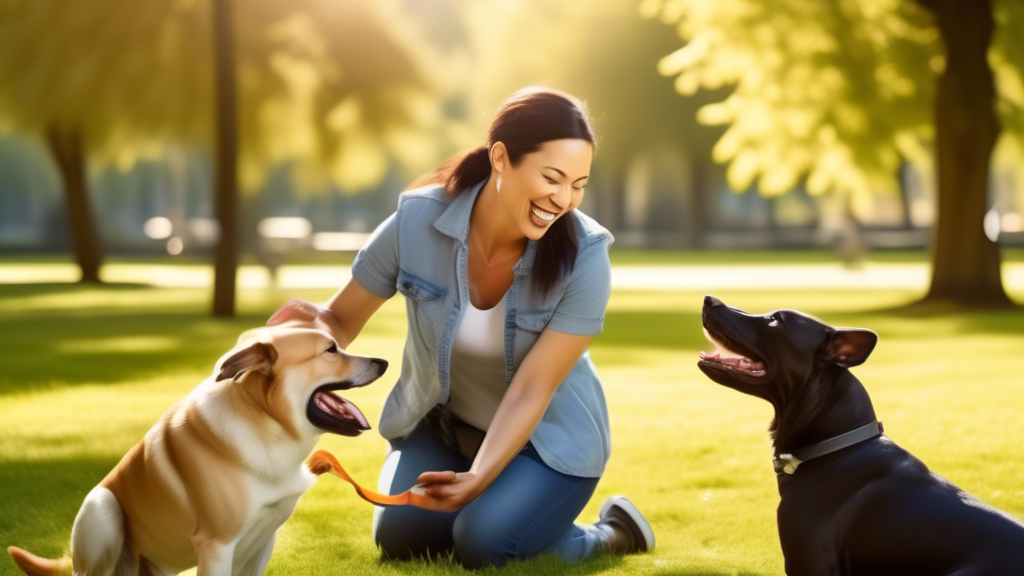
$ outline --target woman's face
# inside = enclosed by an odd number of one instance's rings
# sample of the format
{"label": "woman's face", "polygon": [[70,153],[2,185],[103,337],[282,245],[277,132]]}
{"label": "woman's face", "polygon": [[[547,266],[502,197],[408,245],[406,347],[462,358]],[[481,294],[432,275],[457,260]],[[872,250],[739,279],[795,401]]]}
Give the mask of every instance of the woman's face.
{"label": "woman's face", "polygon": [[498,150],[492,150],[492,165],[500,178],[499,199],[514,223],[527,238],[536,240],[541,238],[555,221],[579,206],[583,198],[585,185],[588,180],[593,154],[593,145],[584,139],[559,139],[543,143],[537,151],[522,156],[516,166],[510,165],[503,143]]}

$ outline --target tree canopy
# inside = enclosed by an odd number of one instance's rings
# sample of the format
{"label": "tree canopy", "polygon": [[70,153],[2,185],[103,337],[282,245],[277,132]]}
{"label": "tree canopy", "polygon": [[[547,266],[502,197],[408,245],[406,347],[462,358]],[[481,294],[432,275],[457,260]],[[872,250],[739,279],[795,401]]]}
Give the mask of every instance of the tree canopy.
{"label": "tree canopy", "polygon": [[[379,183],[395,160],[413,173],[437,161],[436,150],[445,137],[436,85],[423,66],[427,50],[414,30],[402,26],[396,1],[375,2],[298,0],[294,2],[238,2],[235,10],[241,138],[240,176],[244,190],[257,187],[270,165],[290,161],[309,190],[329,183],[343,190],[361,190]],[[213,136],[213,79],[211,6],[207,0],[179,0],[78,2],[71,0],[0,1],[0,131],[42,134],[53,124],[77,126],[92,160],[128,167],[141,156],[157,156],[169,144],[209,146]]]}
{"label": "tree canopy", "polygon": [[[686,45],[663,58],[657,66],[662,74],[676,76],[676,89],[687,96],[700,90],[736,86],[726,100],[703,107],[697,115],[702,123],[729,127],[713,149],[714,160],[728,164],[729,186],[743,191],[755,183],[763,195],[783,194],[802,181],[812,195],[832,191],[851,194],[856,208],[868,208],[875,192],[898,189],[897,170],[903,160],[930,166],[936,80],[944,67],[943,48],[931,14],[915,2],[904,0],[839,0],[835,2],[803,2],[799,0],[643,0],[640,14],[675,26]],[[1019,36],[1024,26],[1024,7],[1014,0],[995,0],[998,30],[989,53],[1000,93],[999,112],[1007,139],[1024,137],[1024,101],[1021,77],[1024,61]]]}

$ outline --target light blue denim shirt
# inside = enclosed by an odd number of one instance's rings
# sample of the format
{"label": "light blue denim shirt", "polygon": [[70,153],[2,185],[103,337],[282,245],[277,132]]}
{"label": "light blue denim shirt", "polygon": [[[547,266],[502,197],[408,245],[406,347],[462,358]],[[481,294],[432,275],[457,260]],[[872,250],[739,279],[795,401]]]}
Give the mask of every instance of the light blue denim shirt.
{"label": "light blue denim shirt", "polygon": [[[438,185],[401,193],[397,211],[380,224],[353,262],[352,275],[364,289],[382,298],[390,298],[399,290],[406,298],[409,331],[405,346],[400,377],[385,403],[379,427],[381,435],[390,440],[408,435],[437,403],[448,403],[451,351],[455,332],[465,304],[469,301],[467,273],[469,224],[472,208],[486,179],[452,198]],[[509,385],[520,364],[546,328],[570,334],[591,335],[600,334],[611,289],[608,249],[613,235],[589,217],[575,209],[564,217],[574,218],[579,247],[573,272],[542,298],[532,289],[529,274],[538,242],[530,240],[521,259],[514,268],[514,280],[505,297],[505,386]],[[579,358],[567,378],[556,388],[548,408],[529,439],[545,462],[559,472],[582,477],[600,477],[611,450],[607,406],[597,372],[588,351]]]}

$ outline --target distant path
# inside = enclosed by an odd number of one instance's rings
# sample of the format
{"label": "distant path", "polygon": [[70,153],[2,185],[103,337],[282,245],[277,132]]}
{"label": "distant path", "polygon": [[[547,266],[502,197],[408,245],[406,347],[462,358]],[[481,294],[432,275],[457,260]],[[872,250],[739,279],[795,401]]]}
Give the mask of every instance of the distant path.
{"label": "distant path", "polygon": [[[751,265],[743,264],[713,265],[663,265],[651,266],[613,265],[612,278],[613,288],[628,290],[710,290],[737,289],[780,290],[797,288],[810,289],[926,289],[928,280],[928,266],[923,263],[869,263],[857,268],[847,268],[838,263],[808,264]],[[213,267],[190,265],[112,263],[104,266],[100,273],[104,281],[120,283],[141,283],[164,287],[181,287],[200,288],[212,286]],[[350,266],[295,265],[281,267],[278,274],[278,286],[282,289],[338,289],[350,278]],[[78,277],[78,267],[69,263],[52,264],[0,263],[0,284],[75,282]],[[239,268],[238,286],[242,289],[261,289],[269,286],[269,275],[265,268],[258,266],[243,266]],[[1003,264],[1004,284],[1013,291],[1024,290],[1024,263],[1012,262]]]}

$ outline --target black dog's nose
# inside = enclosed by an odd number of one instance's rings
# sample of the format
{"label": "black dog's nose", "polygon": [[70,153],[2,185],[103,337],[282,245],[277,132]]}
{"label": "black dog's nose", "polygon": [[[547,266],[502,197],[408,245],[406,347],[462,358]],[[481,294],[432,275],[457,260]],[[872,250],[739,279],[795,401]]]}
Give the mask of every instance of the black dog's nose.
{"label": "black dog's nose", "polygon": [[707,307],[721,306],[725,304],[722,301],[715,297],[711,295],[706,295],[704,299],[704,306]]}

